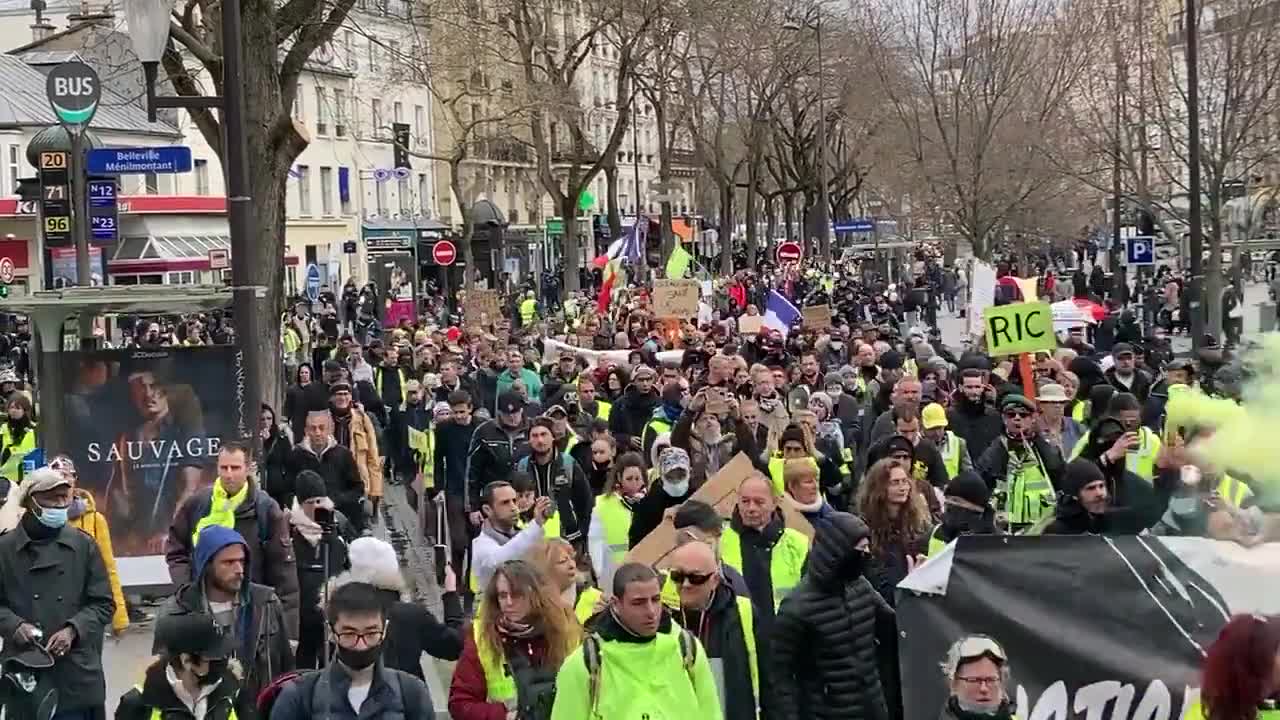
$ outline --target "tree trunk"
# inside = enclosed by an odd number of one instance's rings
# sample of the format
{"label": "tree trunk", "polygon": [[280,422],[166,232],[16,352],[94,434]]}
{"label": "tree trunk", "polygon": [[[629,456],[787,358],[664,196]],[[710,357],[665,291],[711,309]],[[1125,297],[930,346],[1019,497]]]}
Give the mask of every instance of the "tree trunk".
{"label": "tree trunk", "polygon": [[755,269],[758,244],[757,220],[759,211],[759,196],[758,189],[760,170],[760,161],[756,158],[748,164],[748,174],[745,201],[746,242],[746,267]]}
{"label": "tree trunk", "polygon": [[450,175],[450,187],[458,204],[461,222],[461,234],[459,238],[464,269],[463,278],[463,289],[469,291],[473,289],[475,276],[474,249],[472,245],[474,233],[470,210],[470,202],[463,192],[463,185],[461,175],[461,157],[449,163]]}
{"label": "tree trunk", "polygon": [[1209,259],[1204,265],[1204,290],[1203,307],[1205,314],[1205,331],[1216,338],[1221,338],[1223,330],[1222,313],[1222,294],[1224,287],[1222,261],[1222,225],[1218,208],[1211,200],[1207,209],[1209,221],[1204,244],[1209,248]]}
{"label": "tree trunk", "polygon": [[[653,104],[654,114],[657,131],[659,165],[658,178],[664,189],[664,194],[669,194],[668,190],[671,177],[670,142],[667,134],[666,109],[666,93],[664,88],[659,95],[659,102]],[[674,250],[675,244],[674,234],[672,230],[673,220],[672,204],[668,201],[660,202],[661,218],[661,255],[660,262],[664,262]]]}
{"label": "tree trunk", "polygon": [[621,211],[618,201],[618,169],[616,163],[610,162],[602,168],[606,181],[606,211],[608,224],[610,232],[610,242],[620,237],[622,232],[621,217]]}
{"label": "tree trunk", "polygon": [[720,198],[719,239],[721,244],[720,261],[720,271],[722,276],[727,277],[733,273],[733,246],[732,237],[734,224],[733,219],[734,196],[736,188],[732,182],[720,182]]}
{"label": "tree trunk", "polygon": [[796,220],[795,213],[795,194],[789,192],[783,194],[782,199],[784,224],[785,222],[784,236],[787,241],[795,241],[795,235],[794,229]]}
{"label": "tree trunk", "polygon": [[577,232],[577,192],[563,198],[559,208],[564,223],[564,244],[562,250],[564,282],[561,300],[569,294],[577,293],[581,289],[579,255],[578,251],[579,243]]}

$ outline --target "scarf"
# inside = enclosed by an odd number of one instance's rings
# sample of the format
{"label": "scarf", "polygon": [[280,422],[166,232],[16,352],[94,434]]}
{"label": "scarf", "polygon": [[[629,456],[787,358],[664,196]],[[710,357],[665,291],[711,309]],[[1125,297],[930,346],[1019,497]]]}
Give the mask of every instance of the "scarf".
{"label": "scarf", "polygon": [[215,525],[235,529],[235,512],[248,496],[250,483],[246,481],[241,490],[229,498],[219,477],[214,483],[209,510],[196,524],[192,537],[192,545],[194,546],[201,530],[209,526]]}
{"label": "scarf", "polygon": [[816,513],[821,509],[824,503],[824,499],[820,493],[813,503],[806,504],[796,500],[789,492],[787,496],[798,511],[804,513]]}
{"label": "scarf", "polygon": [[[296,501],[289,514],[291,523],[302,537],[313,547],[317,546],[323,534],[323,529],[314,520],[307,516],[301,505]],[[318,507],[329,510],[334,510],[333,502],[326,497],[319,503]]]}
{"label": "scarf", "polygon": [[494,526],[491,521],[486,520],[481,527],[481,533],[492,539],[500,546],[504,545],[517,535],[517,531],[514,527],[509,531],[504,531]]}
{"label": "scarf", "polygon": [[540,619],[535,618],[531,620],[527,618],[524,622],[511,621],[504,616],[498,618],[497,627],[502,635],[510,639],[529,640],[542,637],[544,630]]}
{"label": "scarf", "polygon": [[41,544],[49,542],[56,538],[61,530],[61,528],[52,528],[40,522],[34,512],[24,512],[19,522],[32,542],[37,544]]}

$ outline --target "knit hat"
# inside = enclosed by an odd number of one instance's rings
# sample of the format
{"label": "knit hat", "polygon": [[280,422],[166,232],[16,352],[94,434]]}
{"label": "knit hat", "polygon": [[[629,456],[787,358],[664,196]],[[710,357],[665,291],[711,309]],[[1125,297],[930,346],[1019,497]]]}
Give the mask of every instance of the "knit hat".
{"label": "knit hat", "polygon": [[156,646],[162,648],[171,658],[184,653],[207,659],[220,659],[228,657],[232,652],[231,633],[223,634],[219,629],[212,615],[200,613],[163,614],[156,620],[154,638]]}
{"label": "knit hat", "polygon": [[833,401],[830,395],[825,392],[816,392],[809,396],[809,403],[816,401],[823,405],[827,412],[827,416],[830,417],[833,411]]}
{"label": "knit hat", "polygon": [[986,482],[975,471],[967,470],[961,472],[947,483],[944,490],[944,497],[956,497],[971,503],[979,507],[985,508],[990,501],[991,491]]}
{"label": "knit hat", "polygon": [[1060,490],[1064,497],[1078,497],[1083,488],[1094,482],[1105,479],[1101,468],[1093,461],[1082,458],[1078,458],[1068,463],[1064,469],[1062,484]]}
{"label": "knit hat", "polygon": [[362,537],[353,541],[348,548],[350,570],[344,573],[336,579],[336,584],[340,585],[346,582],[362,582],[384,590],[404,591],[405,583],[400,568],[400,564],[393,546],[382,540],[372,537]]}
{"label": "knit hat", "polygon": [[823,379],[823,388],[825,389],[835,385],[843,387],[843,378],[840,372],[828,372]]}
{"label": "knit hat", "polygon": [[1002,410],[1019,407],[1033,412],[1037,409],[1035,405],[1023,395],[1016,393],[1011,393],[1006,395],[1001,399],[1000,406]]}
{"label": "knit hat", "polygon": [[914,459],[915,455],[915,447],[911,440],[904,436],[900,435],[895,435],[884,441],[883,445],[884,451],[881,458],[886,458],[890,457],[896,452],[902,451],[905,452]]}
{"label": "knit hat", "polygon": [[781,434],[778,445],[780,449],[789,442],[797,442],[804,445],[806,440],[803,429],[795,425],[790,425]]}
{"label": "knit hat", "polygon": [[432,408],[432,412],[433,418],[443,415],[448,416],[451,412],[451,406],[446,402],[441,401],[434,404]]}
{"label": "knit hat", "polygon": [[903,359],[901,354],[894,350],[890,349],[883,353],[880,357],[878,363],[882,369],[894,370],[903,368]]}
{"label": "knit hat", "polygon": [[658,463],[660,475],[665,477],[675,470],[682,468],[688,473],[692,467],[688,453],[683,449],[675,447],[668,447],[661,452],[658,459]]}
{"label": "knit hat", "polygon": [[327,491],[325,481],[317,472],[307,469],[299,472],[295,481],[295,494],[298,501],[303,502],[313,498],[322,497],[327,497]]}

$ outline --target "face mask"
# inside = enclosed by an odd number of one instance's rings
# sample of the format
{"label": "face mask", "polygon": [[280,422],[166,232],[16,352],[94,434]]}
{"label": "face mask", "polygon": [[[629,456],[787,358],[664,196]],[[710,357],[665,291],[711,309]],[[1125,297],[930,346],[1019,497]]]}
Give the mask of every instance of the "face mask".
{"label": "face mask", "polygon": [[851,580],[855,579],[863,574],[870,553],[864,551],[854,549],[845,559],[840,568],[840,577],[846,580]]}
{"label": "face mask", "polygon": [[362,670],[374,664],[380,656],[382,649],[381,644],[363,649],[350,649],[339,646],[337,650],[337,657],[341,663],[352,670]]}
{"label": "face mask", "polygon": [[59,529],[66,525],[69,511],[68,508],[47,508],[41,507],[41,511],[37,518],[41,524],[53,529]]}
{"label": "face mask", "polygon": [[839,397],[843,393],[843,388],[839,386],[833,386],[833,387],[826,389],[826,393],[834,399]]}
{"label": "face mask", "polygon": [[688,492],[689,486],[689,482],[688,477],[679,481],[670,481],[664,478],[662,481],[663,490],[671,497],[682,497]]}
{"label": "face mask", "polygon": [[943,523],[947,526],[963,532],[981,528],[984,512],[958,507],[945,507],[943,514]]}

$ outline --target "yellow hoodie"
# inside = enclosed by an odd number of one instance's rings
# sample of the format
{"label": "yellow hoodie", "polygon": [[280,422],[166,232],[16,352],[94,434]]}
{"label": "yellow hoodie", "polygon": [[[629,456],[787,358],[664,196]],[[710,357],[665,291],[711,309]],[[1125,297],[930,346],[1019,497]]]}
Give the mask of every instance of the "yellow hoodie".
{"label": "yellow hoodie", "polygon": [[86,533],[95,540],[108,573],[115,607],[112,623],[112,628],[115,634],[120,634],[128,627],[129,621],[111,542],[108,525],[105,517],[96,511],[94,500],[91,493],[78,487],[74,492],[75,499],[83,502],[85,509],[82,515],[69,520],[69,524]]}

